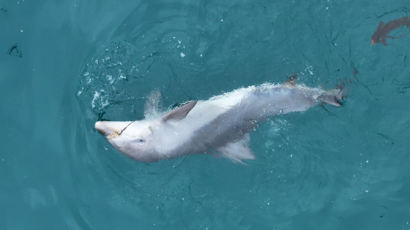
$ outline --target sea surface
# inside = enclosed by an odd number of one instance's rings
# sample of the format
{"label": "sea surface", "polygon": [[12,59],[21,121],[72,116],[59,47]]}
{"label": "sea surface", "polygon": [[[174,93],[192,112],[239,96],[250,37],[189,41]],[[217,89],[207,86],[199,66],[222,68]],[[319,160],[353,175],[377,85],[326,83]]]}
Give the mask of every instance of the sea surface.
{"label": "sea surface", "polygon": [[[382,44],[370,45],[370,39],[380,21],[387,22],[410,14],[410,2],[405,0],[175,0],[0,0],[0,230],[56,229],[60,230],[185,229],[221,230],[348,229],[384,229],[409,230],[410,224],[410,28],[397,28],[390,34],[400,38],[387,40],[388,46]],[[345,83],[348,94],[342,107],[318,106],[305,112],[281,115],[261,124],[251,135],[251,143],[256,159],[240,165],[223,158],[202,154],[151,163],[136,162],[119,153],[93,128],[96,120],[128,120],[143,119],[145,101],[152,90],[161,91],[163,107],[168,108],[189,100],[204,99],[245,86],[261,84],[265,82],[282,83],[292,74],[298,74],[298,82],[313,87],[329,88]]]}

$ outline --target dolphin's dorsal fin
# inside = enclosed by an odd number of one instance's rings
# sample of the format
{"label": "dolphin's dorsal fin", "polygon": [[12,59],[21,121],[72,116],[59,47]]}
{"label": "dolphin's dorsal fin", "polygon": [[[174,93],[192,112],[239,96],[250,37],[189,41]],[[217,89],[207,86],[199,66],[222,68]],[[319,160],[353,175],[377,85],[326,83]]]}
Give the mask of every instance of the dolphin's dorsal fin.
{"label": "dolphin's dorsal fin", "polygon": [[224,157],[228,158],[234,162],[244,164],[241,160],[248,160],[253,159],[255,158],[251,149],[248,147],[250,138],[249,139],[249,134],[246,134],[243,138],[238,141],[229,143],[217,149],[221,154]]}
{"label": "dolphin's dorsal fin", "polygon": [[169,112],[165,115],[162,117],[162,121],[175,120],[180,120],[186,117],[191,110],[193,109],[197,102],[198,101],[191,101]]}
{"label": "dolphin's dorsal fin", "polygon": [[295,86],[296,84],[297,75],[296,73],[291,75],[290,75],[287,80],[286,80],[284,84],[291,86]]}

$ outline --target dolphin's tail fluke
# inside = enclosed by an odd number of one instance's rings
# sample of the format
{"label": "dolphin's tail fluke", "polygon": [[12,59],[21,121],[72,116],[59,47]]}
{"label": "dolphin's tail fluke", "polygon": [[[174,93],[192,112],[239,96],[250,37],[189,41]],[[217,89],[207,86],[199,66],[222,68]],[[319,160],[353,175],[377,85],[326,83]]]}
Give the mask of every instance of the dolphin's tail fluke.
{"label": "dolphin's tail fluke", "polygon": [[335,88],[327,91],[318,97],[318,100],[324,103],[339,107],[340,106],[343,104],[343,99],[345,98],[346,94],[345,88],[344,85],[340,85]]}

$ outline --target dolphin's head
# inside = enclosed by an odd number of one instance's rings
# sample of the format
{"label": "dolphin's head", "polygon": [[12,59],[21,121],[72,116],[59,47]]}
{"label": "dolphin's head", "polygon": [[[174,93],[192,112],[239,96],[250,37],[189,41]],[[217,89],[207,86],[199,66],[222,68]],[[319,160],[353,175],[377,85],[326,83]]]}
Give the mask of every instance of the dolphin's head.
{"label": "dolphin's head", "polygon": [[141,121],[131,121],[127,122],[113,121],[98,121],[95,123],[95,127],[99,132],[105,136],[110,143],[118,150],[128,156],[138,161],[143,161],[147,162],[159,160],[159,154],[155,150],[153,130],[156,125],[156,121],[149,121],[143,120]]}
{"label": "dolphin's head", "polygon": [[169,122],[176,122],[185,118],[189,112],[193,109],[197,102],[198,101],[191,101],[170,111],[163,116],[159,118],[151,120],[150,119],[137,121],[98,121],[95,123],[95,127],[100,133],[104,135],[107,139],[115,148],[129,157],[139,161],[150,162],[170,157],[169,153],[180,142],[176,141],[172,141],[178,136],[178,132],[175,132]]}

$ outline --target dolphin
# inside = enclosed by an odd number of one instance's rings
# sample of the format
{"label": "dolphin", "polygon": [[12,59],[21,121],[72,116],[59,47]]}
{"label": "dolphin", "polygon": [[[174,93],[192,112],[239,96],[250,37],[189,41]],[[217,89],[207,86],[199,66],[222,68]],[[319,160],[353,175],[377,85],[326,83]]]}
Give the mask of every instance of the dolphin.
{"label": "dolphin", "polygon": [[[265,83],[257,86],[250,86],[212,97],[207,100],[198,100],[190,101],[167,112],[160,113],[155,106],[158,102],[158,92],[148,99],[146,110],[153,110],[145,113],[147,119],[132,121],[96,121],[95,128],[104,135],[110,144],[127,156],[137,161],[152,162],[190,154],[203,153],[216,153],[238,163],[255,158],[253,152],[248,146],[250,141],[249,133],[257,127],[258,123],[262,122],[275,115],[305,111],[318,104],[329,104],[335,106],[340,106],[344,96],[343,87],[337,87],[327,91],[320,88],[310,88],[305,85],[296,83],[294,78],[290,78],[287,82],[280,84]],[[150,113],[157,115],[149,117]]]}

